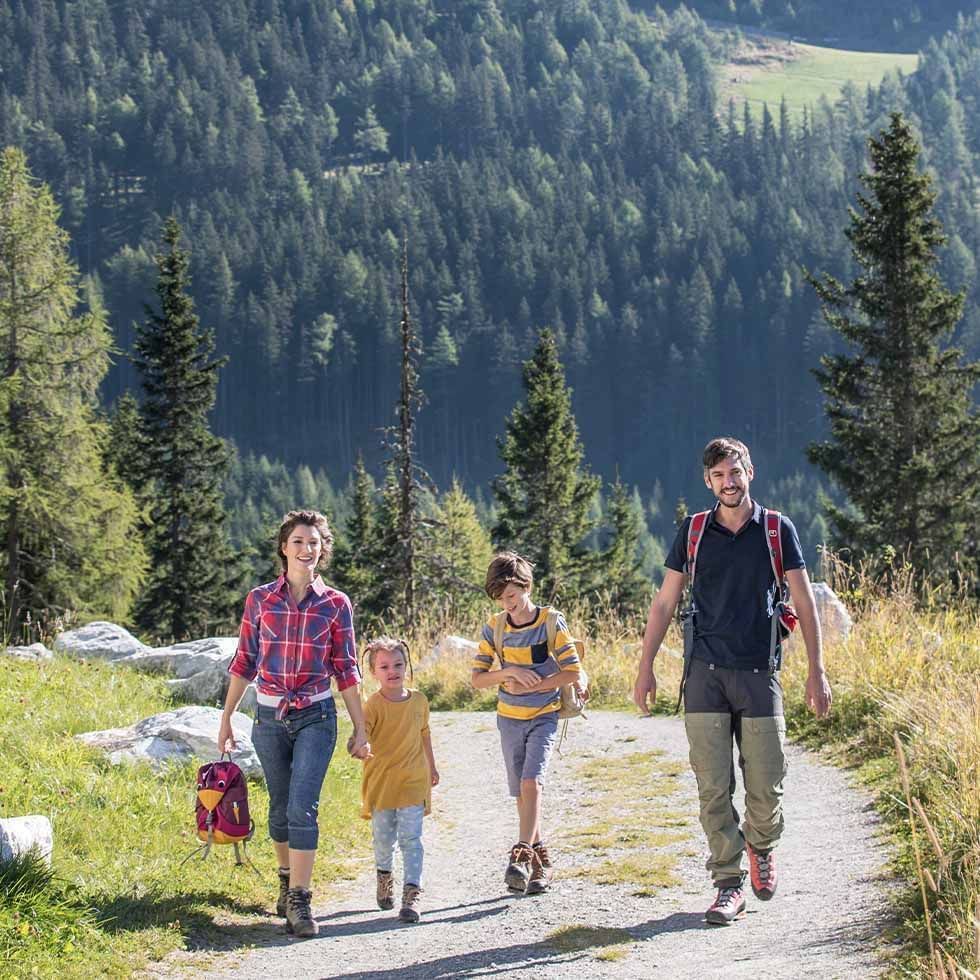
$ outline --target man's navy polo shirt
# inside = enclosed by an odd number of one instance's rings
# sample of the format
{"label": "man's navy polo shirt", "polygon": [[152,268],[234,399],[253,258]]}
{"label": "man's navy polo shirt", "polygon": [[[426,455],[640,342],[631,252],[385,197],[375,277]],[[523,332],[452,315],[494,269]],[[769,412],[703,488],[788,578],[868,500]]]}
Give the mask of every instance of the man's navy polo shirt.
{"label": "man's navy polo shirt", "polygon": [[[693,657],[720,667],[768,670],[772,606],[777,589],[767,546],[761,506],[755,502],[752,516],[735,535],[716,521],[714,511],[705,527],[697,557],[694,586],[695,615]],[[803,569],[805,565],[797,532],[791,521],[783,515],[781,529],[784,570]],[[666,567],[682,573],[686,571],[689,516],[683,523],[665,560]]]}

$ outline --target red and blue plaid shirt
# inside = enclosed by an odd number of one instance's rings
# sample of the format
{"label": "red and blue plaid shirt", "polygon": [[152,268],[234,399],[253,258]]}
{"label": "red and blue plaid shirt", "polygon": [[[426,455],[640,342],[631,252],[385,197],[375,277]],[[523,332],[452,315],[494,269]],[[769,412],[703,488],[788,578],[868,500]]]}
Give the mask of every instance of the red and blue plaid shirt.
{"label": "red and blue plaid shirt", "polygon": [[345,594],[329,587],[317,576],[298,606],[293,599],[284,575],[275,581],[251,590],[246,598],[237,651],[228,668],[229,672],[250,681],[254,679],[260,693],[280,698],[276,716],[282,718],[289,709],[300,709],[310,705],[314,696],[329,690],[332,676],[341,691],[360,682],[350,600]]}

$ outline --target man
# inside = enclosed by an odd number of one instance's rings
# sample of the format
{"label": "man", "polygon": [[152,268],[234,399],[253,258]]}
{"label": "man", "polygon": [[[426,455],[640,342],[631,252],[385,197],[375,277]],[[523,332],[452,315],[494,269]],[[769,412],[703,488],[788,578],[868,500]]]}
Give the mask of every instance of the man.
{"label": "man", "polygon": [[[779,613],[782,583],[777,582],[769,549],[764,509],[750,498],[749,489],[754,473],[748,448],[734,437],[714,438],[703,450],[704,482],[717,500],[697,537],[694,569],[688,567],[690,516],[685,520],[667,557],[665,579],[650,608],[634,692],[634,701],[644,713],[657,696],[653,662],[683,593],[688,575],[693,572],[693,642],[685,663],[685,725],[700,797],[700,818],[711,852],[707,866],[718,893],[705,918],[711,924],[730,924],[745,913],[743,851],[747,853],[752,890],[759,900],[770,900],[777,886],[774,850],[783,830],[782,795],[786,766],[783,748],[785,729],[779,673],[779,649],[771,618]],[[809,663],[806,703],[821,719],[830,711],[831,691],[823,669],[820,630],[811,588],[795,527],[783,516],[778,525],[786,580],[797,612]],[[734,803],[735,779],[732,748],[733,735],[739,748],[745,791],[745,819],[740,830]]]}

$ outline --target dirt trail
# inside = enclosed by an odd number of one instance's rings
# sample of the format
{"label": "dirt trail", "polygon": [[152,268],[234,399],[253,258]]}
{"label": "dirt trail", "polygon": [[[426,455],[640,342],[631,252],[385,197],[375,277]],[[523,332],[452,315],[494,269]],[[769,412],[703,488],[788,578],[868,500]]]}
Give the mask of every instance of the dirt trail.
{"label": "dirt trail", "polygon": [[[551,893],[536,897],[510,897],[502,886],[503,861],[515,834],[513,807],[507,797],[493,715],[466,713],[433,714],[433,737],[443,782],[436,792],[434,815],[426,820],[423,922],[411,927],[373,906],[373,872],[350,886],[345,898],[316,906],[321,936],[303,943],[285,935],[277,921],[238,938],[257,948],[216,957],[207,967],[208,977],[261,978],[368,978],[535,977],[699,978],[874,977],[883,971],[873,949],[884,925],[888,887],[880,872],[887,856],[876,835],[877,821],[866,797],[848,784],[847,776],[799,748],[791,747],[785,801],[787,831],[779,850],[780,889],[774,900],[764,905],[750,895],[748,916],[731,927],[706,927],[701,916],[713,895],[703,865],[706,853],[698,824],[695,783],[686,765],[677,765],[668,789],[671,808],[690,817],[674,845],[680,884],[637,897],[629,883],[602,885],[575,871],[596,862],[573,848],[569,828],[589,821],[597,801],[580,775],[582,761],[660,750],[665,760],[687,760],[683,723],[673,718],[643,719],[623,713],[597,712],[571,726],[563,757],[555,759],[547,792],[546,827],[559,871]],[[607,936],[583,930],[555,939],[555,932],[567,927],[624,930]],[[623,784],[623,803],[639,791]]]}

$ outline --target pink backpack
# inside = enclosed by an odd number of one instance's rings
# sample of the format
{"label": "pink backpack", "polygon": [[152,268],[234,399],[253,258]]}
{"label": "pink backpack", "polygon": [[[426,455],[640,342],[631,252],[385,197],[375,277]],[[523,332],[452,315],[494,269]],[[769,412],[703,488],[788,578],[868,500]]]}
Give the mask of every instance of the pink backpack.
{"label": "pink backpack", "polygon": [[190,858],[199,854],[202,860],[206,858],[213,844],[233,844],[237,866],[246,862],[259,874],[245,852],[245,846],[254,834],[254,823],[249,814],[247,783],[238,765],[222,756],[221,760],[203,765],[198,769],[195,812],[198,838],[204,843],[185,858],[185,862]]}

